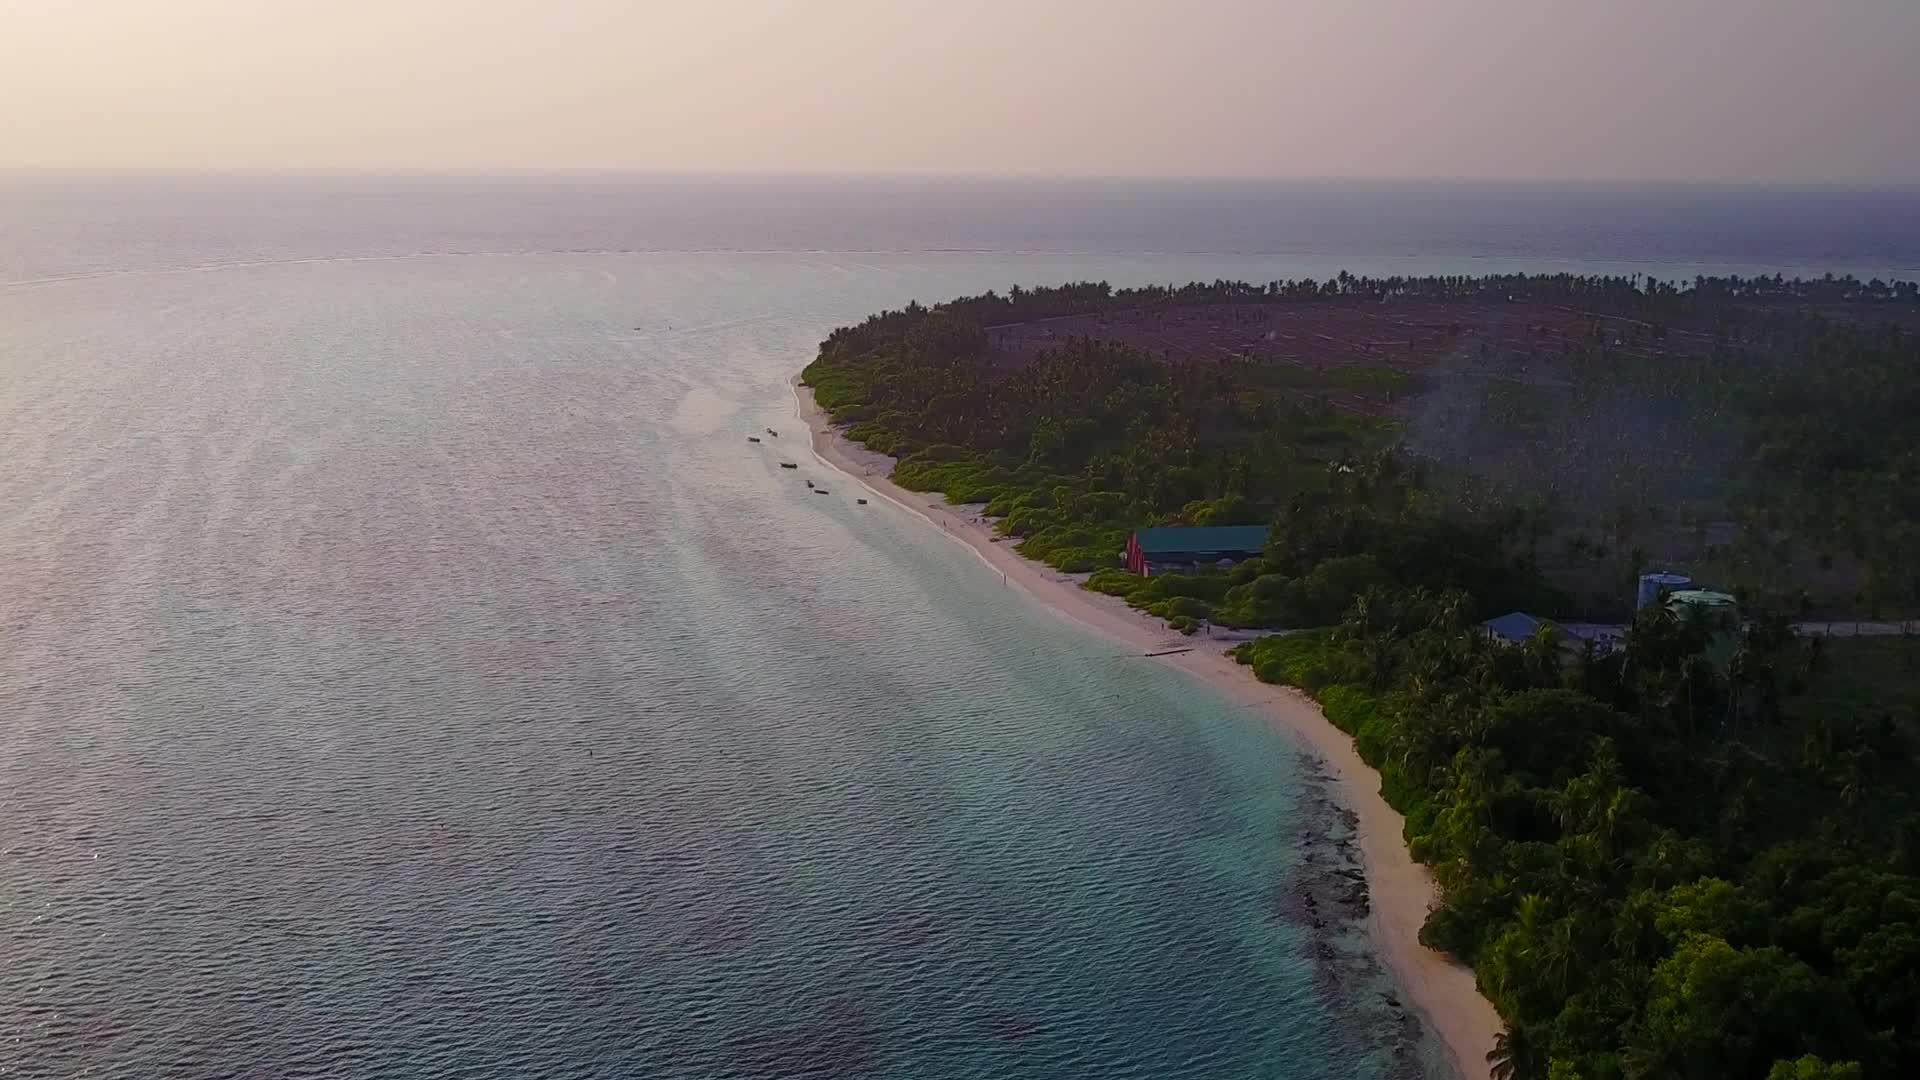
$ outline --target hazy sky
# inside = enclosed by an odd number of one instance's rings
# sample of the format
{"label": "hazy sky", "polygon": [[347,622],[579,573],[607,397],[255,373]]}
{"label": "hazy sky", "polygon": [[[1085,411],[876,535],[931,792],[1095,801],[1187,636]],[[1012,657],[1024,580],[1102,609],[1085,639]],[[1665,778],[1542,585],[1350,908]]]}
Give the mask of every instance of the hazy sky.
{"label": "hazy sky", "polygon": [[1342,176],[1565,177],[1920,182],[1920,0],[764,0],[0,0],[0,167],[516,169]]}

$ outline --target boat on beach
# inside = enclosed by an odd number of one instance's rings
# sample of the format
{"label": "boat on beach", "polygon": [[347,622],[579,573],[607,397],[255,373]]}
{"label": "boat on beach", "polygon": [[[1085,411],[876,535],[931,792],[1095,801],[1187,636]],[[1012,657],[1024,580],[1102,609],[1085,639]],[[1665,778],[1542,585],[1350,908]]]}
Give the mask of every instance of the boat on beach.
{"label": "boat on beach", "polygon": [[829,493],[828,489],[816,487],[813,489],[814,493],[824,495]]}
{"label": "boat on beach", "polygon": [[768,435],[775,437],[778,437],[778,433],[770,427],[765,429]]}
{"label": "boat on beach", "polygon": [[867,505],[868,500],[864,498],[857,498],[856,500],[857,504],[862,505]]}
{"label": "boat on beach", "polygon": [[780,462],[778,467],[785,469],[798,469],[797,463],[787,462]]}
{"label": "boat on beach", "polygon": [[751,435],[747,437],[748,441],[754,443],[758,443],[762,441],[759,437]]}

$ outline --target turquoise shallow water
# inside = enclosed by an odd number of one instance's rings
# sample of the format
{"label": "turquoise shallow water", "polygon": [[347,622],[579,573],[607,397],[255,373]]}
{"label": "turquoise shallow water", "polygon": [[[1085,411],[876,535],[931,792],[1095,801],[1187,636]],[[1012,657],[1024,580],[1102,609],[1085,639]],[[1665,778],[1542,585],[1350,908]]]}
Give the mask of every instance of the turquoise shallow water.
{"label": "turquoise shallow water", "polygon": [[[1146,196],[1046,189],[1030,203],[936,189],[727,188],[707,203],[697,188],[259,182],[0,186],[0,1077],[546,1077],[1379,1077],[1417,1069],[1432,1049],[1393,1011],[1362,939],[1304,929],[1290,900],[1336,828],[1284,737],[1194,685],[1035,610],[945,537],[879,500],[869,507],[803,455],[786,383],[828,329],[882,307],[1019,283],[1514,269],[1660,270],[1798,266],[1835,247],[1856,266],[1920,266],[1900,198],[1829,201],[1771,232],[1669,203],[1373,196],[1270,205],[1260,232],[1218,188]],[[770,425],[786,434],[756,448],[743,437]]]}

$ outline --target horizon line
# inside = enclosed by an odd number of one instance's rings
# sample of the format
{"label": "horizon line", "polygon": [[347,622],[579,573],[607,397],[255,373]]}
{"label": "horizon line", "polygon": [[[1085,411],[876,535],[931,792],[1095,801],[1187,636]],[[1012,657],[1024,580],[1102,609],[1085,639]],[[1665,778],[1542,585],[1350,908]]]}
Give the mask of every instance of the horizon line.
{"label": "horizon line", "polygon": [[1541,188],[1672,188],[1920,192],[1920,177],[1901,179],[1836,178],[1491,176],[1487,175],[1078,173],[908,170],[749,170],[674,168],[533,166],[379,167],[244,165],[240,166],[102,166],[19,164],[0,166],[0,178],[257,178],[537,180],[621,179],[660,180],[930,182],[986,182],[1140,184],[1455,186],[1503,186]]}

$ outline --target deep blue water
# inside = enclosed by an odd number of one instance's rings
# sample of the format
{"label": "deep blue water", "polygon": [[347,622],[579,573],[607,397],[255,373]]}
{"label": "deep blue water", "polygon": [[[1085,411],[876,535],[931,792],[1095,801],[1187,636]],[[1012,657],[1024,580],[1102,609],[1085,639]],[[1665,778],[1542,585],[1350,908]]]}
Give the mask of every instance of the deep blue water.
{"label": "deep blue water", "polygon": [[[1432,1051],[1382,1003],[1388,984],[1351,933],[1320,942],[1277,904],[1329,829],[1288,739],[1203,689],[1038,611],[938,533],[855,489],[802,454],[786,382],[826,330],[880,307],[1021,282],[1491,269],[1900,271],[1920,264],[1912,195],[1047,184],[340,180],[41,180],[0,182],[0,1028],[0,1077],[1375,1077]],[[836,491],[810,496],[779,456]],[[741,436],[769,425],[784,433],[756,449]]]}

